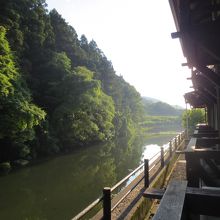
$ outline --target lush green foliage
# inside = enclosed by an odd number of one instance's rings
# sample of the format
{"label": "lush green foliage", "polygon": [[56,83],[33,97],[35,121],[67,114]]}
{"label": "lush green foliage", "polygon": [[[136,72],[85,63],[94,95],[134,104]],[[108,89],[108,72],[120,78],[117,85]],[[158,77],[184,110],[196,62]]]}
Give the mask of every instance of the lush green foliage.
{"label": "lush green foliage", "polygon": [[[0,10],[0,25],[7,30],[5,39],[5,31],[1,27],[0,82],[1,101],[0,130],[0,141],[4,147],[0,149],[0,154],[5,156],[0,159],[0,162],[9,161],[21,158],[25,159],[72,149],[89,144],[108,140],[118,136],[122,138],[131,140],[137,134],[139,123],[143,117],[143,108],[141,98],[138,92],[121,77],[117,76],[111,63],[93,40],[89,42],[84,35],[79,39],[74,28],[67,24],[55,9],[48,13],[45,0],[2,0]],[[10,52],[9,45],[14,53]]]}
{"label": "lush green foliage", "polygon": [[196,125],[196,124],[201,123],[205,123],[205,110],[203,109],[189,109],[191,110],[184,111],[182,119],[182,123],[185,129],[187,126],[187,117],[188,119],[188,125],[190,130],[194,130],[194,129]]}
{"label": "lush green foliage", "polygon": [[31,102],[30,93],[26,86],[24,81],[15,66],[14,59],[7,41],[5,38],[5,29],[0,26],[0,104],[0,144],[2,147],[1,156],[1,160],[4,160],[8,153],[14,148],[13,157],[19,156],[22,157],[26,156],[29,152],[28,147],[24,144],[28,141],[31,141],[34,137],[34,132],[33,128],[41,122],[45,117],[45,112]]}
{"label": "lush green foliage", "polygon": [[147,133],[167,132],[180,131],[182,130],[181,123],[181,117],[179,116],[152,116],[146,115],[142,123],[140,125],[142,126],[145,133],[147,136]]}
{"label": "lush green foliage", "polygon": [[183,109],[179,108],[176,108],[166,103],[164,103],[158,100],[147,97],[143,97],[142,99],[144,107],[144,110],[145,116],[140,124],[143,128],[143,130],[145,134],[145,136],[148,136],[147,132],[148,133],[166,132],[169,131],[169,132],[181,130],[182,129],[181,125],[182,119],[182,115]]}
{"label": "lush green foliage", "polygon": [[60,135],[62,146],[71,146],[74,144],[84,144],[89,143],[92,141],[102,141],[107,140],[113,136],[114,136],[114,127],[112,123],[115,114],[114,103],[111,97],[107,95],[102,91],[100,81],[93,79],[93,73],[84,67],[77,67],[73,73],[67,77],[63,82],[63,86],[62,91],[65,98],[62,104],[57,107],[54,111],[52,115],[52,124],[55,132]]}
{"label": "lush green foliage", "polygon": [[143,101],[145,113],[148,115],[161,116],[180,116],[182,114],[183,110],[184,109],[178,109],[166,103],[159,101],[152,101],[143,97]]}

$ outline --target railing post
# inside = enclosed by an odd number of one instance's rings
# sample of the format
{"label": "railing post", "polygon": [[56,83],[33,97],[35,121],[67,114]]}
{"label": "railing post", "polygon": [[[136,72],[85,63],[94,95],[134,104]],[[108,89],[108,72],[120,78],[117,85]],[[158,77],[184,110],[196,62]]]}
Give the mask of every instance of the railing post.
{"label": "railing post", "polygon": [[161,147],[161,167],[164,167],[164,149],[165,148]]}
{"label": "railing post", "polygon": [[111,188],[107,187],[106,186],[103,190],[103,219],[107,220],[111,220]]}
{"label": "railing post", "polygon": [[169,144],[169,149],[170,157],[172,157],[172,141],[170,141]]}
{"label": "railing post", "polygon": [[144,184],[145,188],[149,187],[149,161],[150,160],[146,159],[144,161]]}
{"label": "railing post", "polygon": [[175,151],[177,148],[177,138],[175,136]]}

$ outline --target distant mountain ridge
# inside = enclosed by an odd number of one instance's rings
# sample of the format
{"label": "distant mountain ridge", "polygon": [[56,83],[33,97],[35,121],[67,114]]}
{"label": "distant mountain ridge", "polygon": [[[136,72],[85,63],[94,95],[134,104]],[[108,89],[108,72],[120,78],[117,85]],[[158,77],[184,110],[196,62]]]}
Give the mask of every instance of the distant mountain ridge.
{"label": "distant mountain ridge", "polygon": [[144,106],[145,113],[148,115],[159,116],[180,116],[182,113],[184,109],[179,106],[172,106],[166,103],[156,99],[149,97],[142,97],[142,101]]}
{"label": "distant mountain ridge", "polygon": [[152,103],[160,102],[161,101],[155,98],[149,97],[143,96],[145,97],[142,97],[143,100],[147,102]]}

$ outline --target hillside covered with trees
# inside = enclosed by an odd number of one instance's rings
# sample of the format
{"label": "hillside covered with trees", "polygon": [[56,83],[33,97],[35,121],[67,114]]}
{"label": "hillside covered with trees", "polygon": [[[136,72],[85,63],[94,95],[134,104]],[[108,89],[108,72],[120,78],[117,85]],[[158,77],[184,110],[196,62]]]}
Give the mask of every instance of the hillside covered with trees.
{"label": "hillside covered with trees", "polygon": [[182,115],[183,111],[183,108],[175,106],[172,106],[162,101],[147,97],[142,97],[142,101],[144,106],[144,110],[145,114],[149,115],[160,116],[178,116]]}
{"label": "hillside covered with trees", "polygon": [[184,111],[181,107],[172,106],[159,100],[154,99],[147,97],[142,97],[142,100],[144,108],[144,119],[141,125],[144,129],[145,133],[166,132],[172,132],[181,131],[182,129],[182,115]]}
{"label": "hillside covered with trees", "polygon": [[73,27],[69,25],[55,9],[48,13],[46,2],[42,0],[2,0],[0,10],[0,130],[0,162],[8,163],[20,159],[31,159],[60,152],[65,152],[90,144],[110,140],[118,136],[127,138],[136,134],[143,116],[142,100],[138,92],[121,77],[116,75],[112,64],[98,47],[94,40],[89,42],[84,34],[79,38]]}

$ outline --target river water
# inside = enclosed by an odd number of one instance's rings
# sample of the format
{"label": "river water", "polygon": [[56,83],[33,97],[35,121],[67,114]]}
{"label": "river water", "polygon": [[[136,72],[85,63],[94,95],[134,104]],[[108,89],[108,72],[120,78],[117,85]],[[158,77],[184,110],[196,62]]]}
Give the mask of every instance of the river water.
{"label": "river water", "polygon": [[103,145],[99,145],[80,150],[79,152],[50,159],[41,163],[18,170],[0,178],[0,219],[9,220],[48,220],[61,220],[70,219],[74,216],[91,202],[101,195],[103,186],[112,186],[140,164],[144,158],[149,158],[158,150],[158,146],[166,144],[175,135],[160,136],[148,139],[144,146],[137,141],[131,143],[124,140],[117,141],[117,143],[110,143]]}

